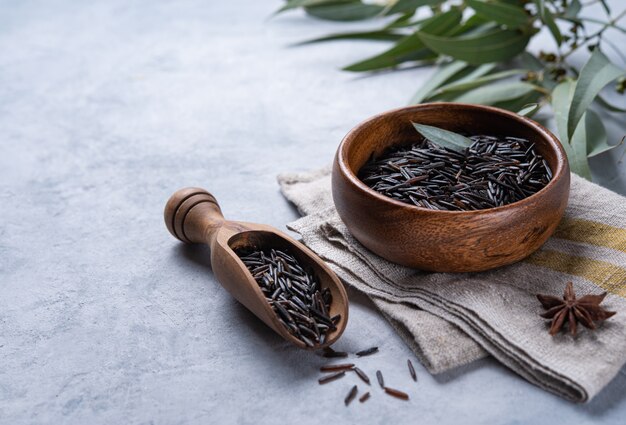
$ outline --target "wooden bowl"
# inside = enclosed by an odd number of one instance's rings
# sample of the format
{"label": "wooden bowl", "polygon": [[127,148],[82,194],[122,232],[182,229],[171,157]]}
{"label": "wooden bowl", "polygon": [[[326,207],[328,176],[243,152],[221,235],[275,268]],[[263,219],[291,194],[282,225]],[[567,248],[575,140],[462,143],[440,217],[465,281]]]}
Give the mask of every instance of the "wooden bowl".
{"label": "wooden bowl", "polygon": [[[551,236],[563,215],[569,198],[570,175],[567,157],[558,139],[544,127],[529,119],[501,109],[477,105],[450,103],[434,103],[407,107],[386,112],[364,121],[349,132],[339,146],[333,166],[332,177],[332,194],[337,211],[353,236],[374,253],[394,263],[424,270],[442,272],[463,272],[482,271],[519,261],[534,252]],[[390,146],[421,140],[420,136],[412,125],[412,121],[459,132],[520,137],[533,141],[537,150],[547,161],[553,173],[553,179],[540,191],[520,201],[500,207],[474,211],[448,211],[432,210],[407,204],[383,195],[370,188],[357,177],[358,171],[372,155],[377,156]]]}

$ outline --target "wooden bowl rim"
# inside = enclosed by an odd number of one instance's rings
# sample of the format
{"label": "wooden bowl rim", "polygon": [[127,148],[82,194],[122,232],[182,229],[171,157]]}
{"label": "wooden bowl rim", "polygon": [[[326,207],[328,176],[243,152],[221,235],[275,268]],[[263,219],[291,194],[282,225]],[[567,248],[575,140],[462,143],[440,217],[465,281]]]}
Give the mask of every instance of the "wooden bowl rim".
{"label": "wooden bowl rim", "polygon": [[[450,102],[438,102],[436,103],[427,103],[392,109],[375,115],[363,121],[351,129],[342,140],[339,146],[337,154],[337,161],[341,172],[353,187],[372,199],[417,212],[429,214],[445,214],[474,216],[520,208],[532,202],[536,197],[541,196],[560,181],[569,169],[566,154],[560,142],[553,133],[540,124],[531,119],[503,109],[489,106]],[[369,124],[384,117],[402,112],[417,111],[434,108],[439,109],[451,108],[456,110],[473,109],[510,118],[522,125],[529,127],[545,139],[556,154],[557,170],[552,170],[553,176],[549,183],[537,192],[521,200],[506,205],[478,210],[463,211],[445,210],[434,210],[409,204],[386,196],[372,189],[360,180],[347,164],[347,151],[349,146],[357,140],[358,134]]]}

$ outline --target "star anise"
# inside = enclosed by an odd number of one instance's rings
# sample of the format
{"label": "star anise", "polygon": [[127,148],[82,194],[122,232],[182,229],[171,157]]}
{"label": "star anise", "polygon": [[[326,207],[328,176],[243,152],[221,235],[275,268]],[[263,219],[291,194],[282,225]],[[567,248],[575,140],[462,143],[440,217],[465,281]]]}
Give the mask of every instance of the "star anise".
{"label": "star anise", "polygon": [[538,294],[537,297],[543,306],[547,311],[540,316],[553,320],[549,331],[550,335],[556,335],[563,326],[567,320],[570,333],[575,336],[577,331],[577,322],[592,330],[596,328],[594,321],[603,321],[613,316],[616,312],[607,311],[599,305],[604,299],[607,294],[606,292],[598,295],[586,295],[577,299],[574,291],[572,282],[568,282],[562,299],[554,296]]}

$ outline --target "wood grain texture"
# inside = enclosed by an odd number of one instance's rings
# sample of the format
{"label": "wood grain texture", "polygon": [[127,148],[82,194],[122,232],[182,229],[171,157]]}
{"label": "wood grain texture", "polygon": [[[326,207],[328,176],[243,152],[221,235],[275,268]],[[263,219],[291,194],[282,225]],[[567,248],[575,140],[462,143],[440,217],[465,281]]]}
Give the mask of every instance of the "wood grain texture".
{"label": "wood grain texture", "polygon": [[[491,269],[521,260],[539,248],[555,230],[563,215],[569,197],[570,175],[567,159],[559,140],[546,129],[530,119],[494,107],[448,103],[418,105],[394,110],[373,117],[358,125],[345,136],[338,149],[333,166],[332,179],[333,198],[340,216],[352,234],[368,249],[391,262],[418,269],[441,272],[471,272]],[[537,151],[548,161],[554,176],[549,184],[534,195],[509,205],[478,211],[435,211],[407,204],[387,197],[373,190],[358,179],[357,173],[370,157],[379,155],[390,146],[418,141],[421,137],[412,126],[411,121],[444,128],[456,132],[522,137],[535,142]]]}
{"label": "wood grain texture", "polygon": [[314,273],[318,277],[322,288],[329,288],[333,299],[330,309],[330,316],[340,314],[341,318],[336,325],[337,329],[328,333],[325,342],[314,347],[316,349],[331,345],[341,336],[347,324],[349,303],[345,289],[337,277],[317,255],[300,243],[274,228],[266,225],[225,220],[215,198],[206,190],[199,188],[184,188],[174,193],[167,202],[164,213],[165,224],[172,235],[186,243],[207,243],[210,248],[212,270],[221,285],[260,319],[286,340],[301,348],[309,349],[306,344],[292,335],[278,320],[276,315],[256,282],[244,264],[233,250],[240,248],[253,248],[286,250],[302,264],[310,265]]}

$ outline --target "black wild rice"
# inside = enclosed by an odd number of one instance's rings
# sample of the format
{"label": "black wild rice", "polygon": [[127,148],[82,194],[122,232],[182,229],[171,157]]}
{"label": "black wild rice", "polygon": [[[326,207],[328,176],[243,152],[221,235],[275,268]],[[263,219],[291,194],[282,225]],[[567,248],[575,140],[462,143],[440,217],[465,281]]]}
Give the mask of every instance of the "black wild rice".
{"label": "black wild rice", "polygon": [[369,385],[370,384],[370,380],[368,376],[360,369],[358,367],[354,367],[353,369],[356,374],[366,383]]}
{"label": "black wild rice", "polygon": [[341,371],[336,373],[327,375],[323,377],[318,380],[319,384],[325,384],[327,383],[343,377],[344,375],[345,377],[345,371]]}
{"label": "black wild rice", "polygon": [[385,387],[384,383],[384,379],[381,371],[379,369],[376,373],[377,380],[380,386],[380,387],[384,389]]}
{"label": "black wild rice", "polygon": [[370,398],[370,394],[371,393],[367,392],[366,393],[362,395],[359,399],[360,404],[361,403],[364,403],[366,401]]}
{"label": "black wild rice", "polygon": [[357,352],[356,355],[359,357],[370,355],[375,353],[378,351],[378,347],[371,347],[371,348]]}
{"label": "black wild rice", "polygon": [[342,364],[330,365],[322,366],[320,369],[321,372],[330,372],[346,370],[350,370],[354,369],[355,365],[350,363],[351,364]]}
{"label": "black wild rice", "polygon": [[478,135],[469,137],[474,143],[462,153],[438,146],[425,139],[413,144],[390,148],[378,157],[370,159],[359,171],[359,177],[366,185],[384,195],[406,203],[429,209],[461,211],[487,209],[512,203],[525,198],[541,190],[552,178],[552,171],[544,158],[536,152],[534,143],[522,138]]}
{"label": "black wild rice", "polygon": [[356,396],[358,392],[358,390],[357,385],[354,385],[346,397],[344,401],[346,406],[348,406],[350,403]]}
{"label": "black wild rice", "polygon": [[408,359],[407,362],[410,374],[413,380],[417,382],[417,377],[416,372],[410,359]]}
{"label": "black wild rice", "polygon": [[398,390],[392,388],[386,387],[384,389],[386,393],[394,397],[404,400],[409,400],[409,396],[408,394]]}
{"label": "black wild rice", "polygon": [[330,317],[330,308],[332,301],[332,296],[329,288],[322,288],[312,271],[308,270],[294,257],[285,251],[278,250],[238,249],[236,253],[247,267],[282,324],[290,333],[310,347],[322,344],[328,332],[336,330],[336,324],[340,320],[339,316]]}

